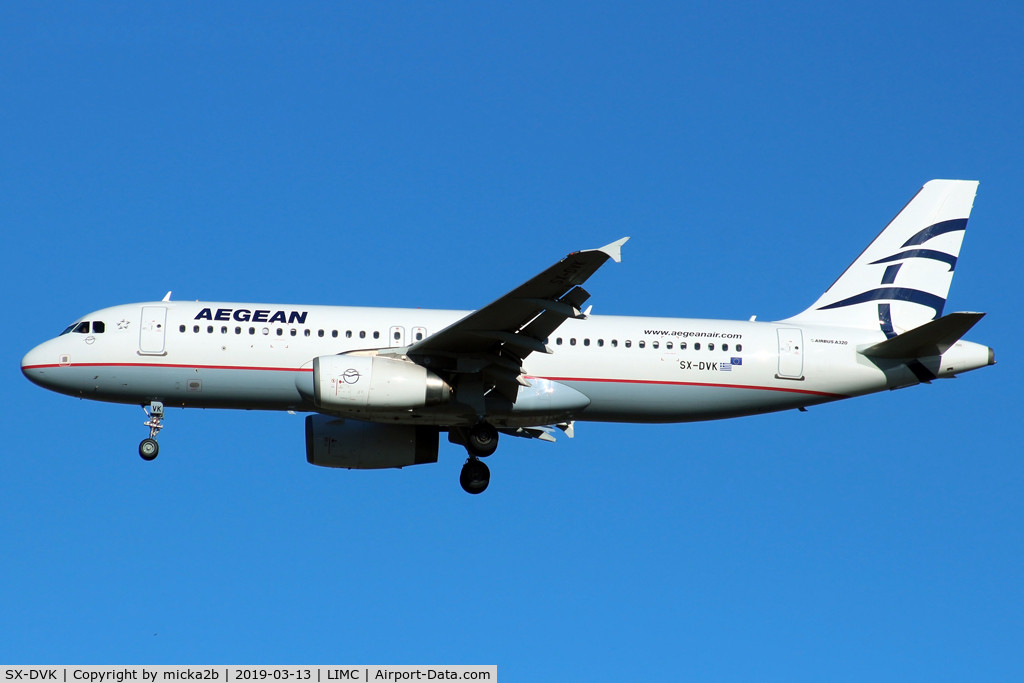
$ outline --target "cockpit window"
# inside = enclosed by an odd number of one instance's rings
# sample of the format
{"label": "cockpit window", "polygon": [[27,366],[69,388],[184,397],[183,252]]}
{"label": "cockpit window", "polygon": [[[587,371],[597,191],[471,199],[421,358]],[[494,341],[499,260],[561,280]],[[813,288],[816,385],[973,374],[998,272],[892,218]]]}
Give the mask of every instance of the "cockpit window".
{"label": "cockpit window", "polygon": [[105,326],[104,322],[100,321],[92,321],[92,329],[93,333],[105,333]]}
{"label": "cockpit window", "polygon": [[69,325],[59,336],[61,336],[65,335],[69,333],[75,328],[76,324],[72,323],[74,324]]}
{"label": "cockpit window", "polygon": [[80,323],[74,328],[73,332],[77,333],[81,333],[88,334],[89,332],[90,325],[88,321],[85,321]]}

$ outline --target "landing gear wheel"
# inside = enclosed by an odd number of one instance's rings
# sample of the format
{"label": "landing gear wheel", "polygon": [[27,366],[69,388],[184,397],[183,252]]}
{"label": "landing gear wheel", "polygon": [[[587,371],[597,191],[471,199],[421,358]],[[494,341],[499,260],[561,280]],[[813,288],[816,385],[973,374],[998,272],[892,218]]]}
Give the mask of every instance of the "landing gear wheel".
{"label": "landing gear wheel", "polygon": [[148,437],[142,441],[139,446],[139,454],[142,459],[148,461],[152,461],[158,456],[159,450],[159,446],[157,441]]}
{"label": "landing gear wheel", "polygon": [[467,447],[471,456],[481,457],[485,457],[494,453],[498,444],[499,433],[495,427],[489,423],[485,422],[479,422],[469,430],[468,434]]}
{"label": "landing gear wheel", "polygon": [[475,458],[470,458],[463,467],[460,476],[460,483],[465,492],[472,494],[478,494],[483,492],[488,487],[490,476],[489,468],[482,462]]}

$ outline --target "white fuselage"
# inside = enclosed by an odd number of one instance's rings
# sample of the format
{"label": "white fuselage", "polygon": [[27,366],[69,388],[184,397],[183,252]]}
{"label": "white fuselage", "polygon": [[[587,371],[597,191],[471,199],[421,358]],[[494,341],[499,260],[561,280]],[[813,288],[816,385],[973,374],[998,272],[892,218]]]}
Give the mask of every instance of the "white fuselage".
{"label": "white fuselage", "polygon": [[[589,406],[572,408],[569,415],[523,414],[505,408],[488,417],[503,427],[545,423],[555,418],[597,421],[676,422],[725,418],[796,408],[918,383],[914,374],[902,362],[871,360],[857,351],[887,338],[880,330],[781,323],[594,315],[585,320],[568,320],[546,341],[553,354],[532,353],[524,362],[526,380],[548,387],[566,385],[589,398]],[[103,332],[68,332],[37,346],[24,357],[22,370],[31,381],[52,390],[82,398],[143,405],[159,400],[167,406],[319,411],[311,401],[312,359],[355,351],[406,347],[467,316],[464,311],[166,301],[110,307],[81,318],[81,322],[102,322]],[[359,419],[439,425],[471,424],[476,416],[452,406],[358,414]],[[942,356],[923,360],[939,378],[990,364],[990,350],[980,345],[960,340]]]}

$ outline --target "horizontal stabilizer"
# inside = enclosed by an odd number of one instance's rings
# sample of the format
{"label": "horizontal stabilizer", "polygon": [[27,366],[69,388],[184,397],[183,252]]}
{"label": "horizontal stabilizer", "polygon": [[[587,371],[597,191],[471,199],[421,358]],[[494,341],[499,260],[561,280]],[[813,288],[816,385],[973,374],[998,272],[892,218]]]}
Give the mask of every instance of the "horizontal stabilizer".
{"label": "horizontal stabilizer", "polygon": [[894,359],[920,358],[941,355],[964,336],[985,314],[973,312],[955,312],[915,328],[897,336],[869,347],[860,351],[863,355],[877,358]]}

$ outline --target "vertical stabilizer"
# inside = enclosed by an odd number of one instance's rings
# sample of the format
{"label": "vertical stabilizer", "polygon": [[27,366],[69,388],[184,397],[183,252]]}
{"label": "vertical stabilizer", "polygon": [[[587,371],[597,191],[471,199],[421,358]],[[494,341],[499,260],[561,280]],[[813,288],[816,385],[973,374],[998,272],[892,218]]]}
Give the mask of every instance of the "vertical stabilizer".
{"label": "vertical stabilizer", "polygon": [[811,307],[787,321],[881,329],[890,339],[900,333],[941,317],[978,185],[978,181],[932,180],[926,184],[864,251]]}

